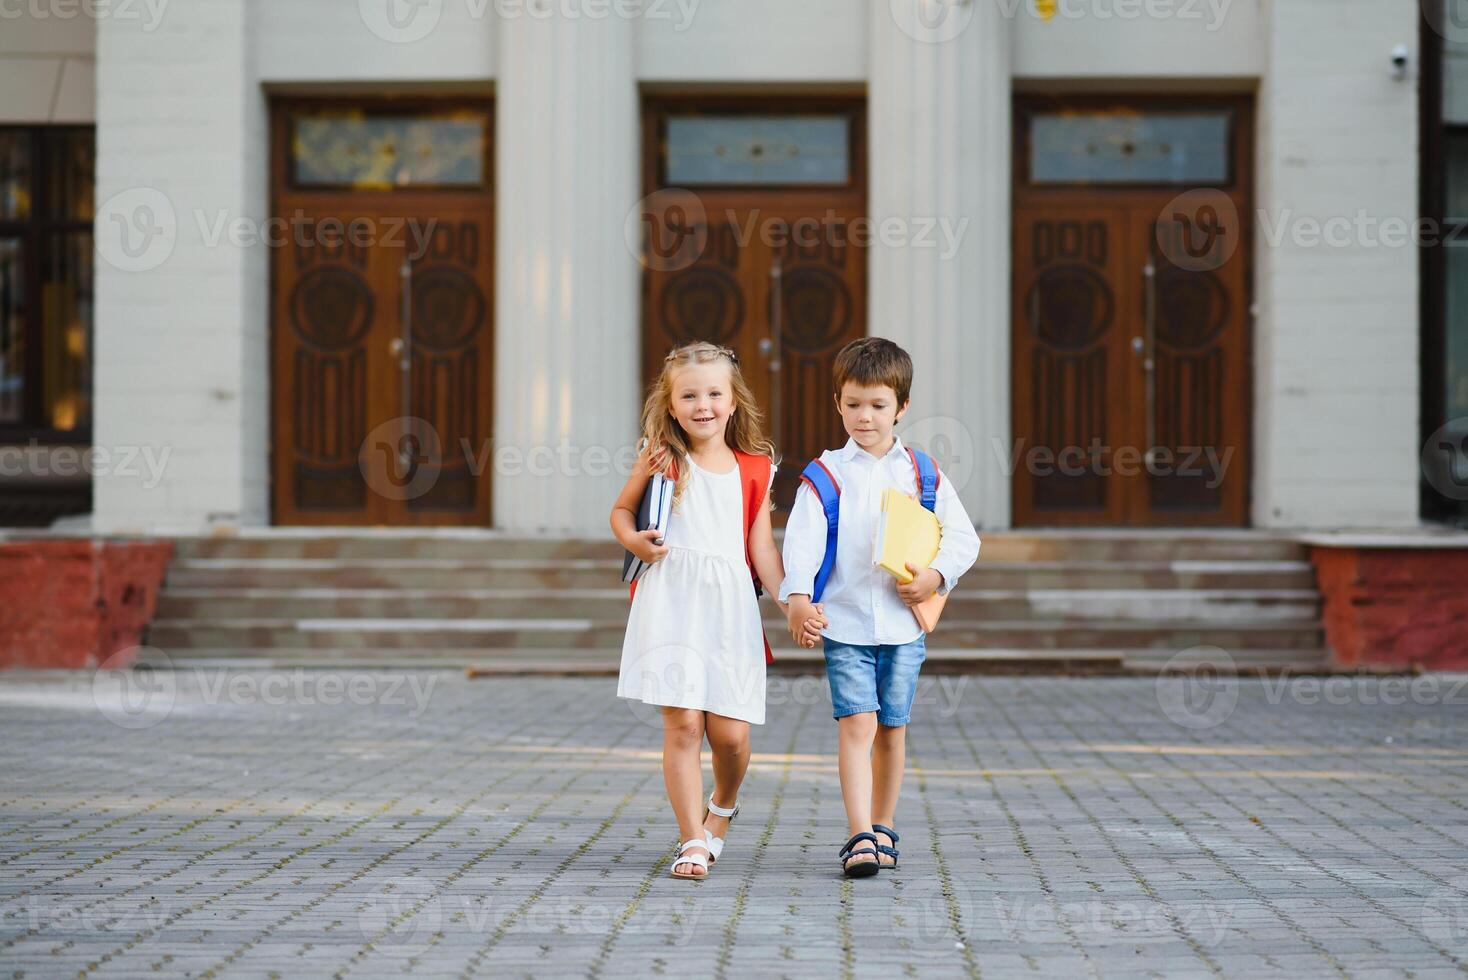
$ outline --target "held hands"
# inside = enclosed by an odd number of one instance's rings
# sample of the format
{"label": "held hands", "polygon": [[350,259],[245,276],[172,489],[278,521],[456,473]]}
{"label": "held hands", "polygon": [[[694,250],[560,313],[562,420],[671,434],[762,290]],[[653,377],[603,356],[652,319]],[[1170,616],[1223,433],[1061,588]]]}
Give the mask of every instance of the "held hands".
{"label": "held hands", "polygon": [[661,543],[664,532],[658,529],[648,529],[637,532],[628,550],[632,551],[639,559],[646,563],[651,564],[658,562],[667,555],[669,549]]}
{"label": "held hands", "polygon": [[822,606],[811,603],[809,597],[802,595],[792,595],[786,610],[789,629],[794,642],[802,648],[813,648],[821,641],[821,631],[829,625]]}
{"label": "held hands", "polygon": [[906,565],[907,570],[914,575],[913,581],[907,584],[897,584],[897,591],[904,604],[911,607],[921,603],[931,596],[943,583],[942,574],[931,568],[917,568],[909,561]]}

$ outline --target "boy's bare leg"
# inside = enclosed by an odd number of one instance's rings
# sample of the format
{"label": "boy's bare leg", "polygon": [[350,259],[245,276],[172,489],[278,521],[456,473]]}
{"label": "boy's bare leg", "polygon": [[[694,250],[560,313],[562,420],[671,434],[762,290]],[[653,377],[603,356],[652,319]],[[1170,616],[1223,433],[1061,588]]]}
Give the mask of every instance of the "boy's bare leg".
{"label": "boy's bare leg", "polygon": [[[702,804],[701,748],[704,735],[704,713],[699,710],[663,707],[662,714],[664,728],[663,751],[663,771],[666,790],[679,826],[680,842],[704,840],[701,820]],[[674,870],[684,874],[704,875],[705,870],[689,863],[681,863]],[[689,853],[705,853],[691,849]]]}
{"label": "boy's bare leg", "polygon": [[[750,727],[748,722],[711,713],[705,713],[706,731],[711,751],[714,776],[713,802],[726,809],[734,806],[750,759],[749,735]],[[729,819],[710,812],[703,825],[715,837],[722,838],[727,835]]]}
{"label": "boy's bare leg", "polygon": [[[870,833],[872,820],[873,776],[872,749],[877,729],[876,712],[863,712],[838,719],[839,738],[838,765],[842,793],[849,824],[848,835],[852,836],[863,832]],[[873,856],[864,854],[849,859],[848,864],[871,862]],[[860,842],[857,847],[871,846],[865,842]]]}
{"label": "boy's bare leg", "polygon": [[[905,738],[906,726],[892,727],[879,725],[875,736],[872,763],[872,777],[873,781],[871,810],[872,822],[895,828],[895,812],[905,768]],[[877,833],[878,838],[883,846],[893,846],[893,842],[885,834]],[[881,864],[890,866],[895,863],[894,859],[884,853],[880,858]]]}

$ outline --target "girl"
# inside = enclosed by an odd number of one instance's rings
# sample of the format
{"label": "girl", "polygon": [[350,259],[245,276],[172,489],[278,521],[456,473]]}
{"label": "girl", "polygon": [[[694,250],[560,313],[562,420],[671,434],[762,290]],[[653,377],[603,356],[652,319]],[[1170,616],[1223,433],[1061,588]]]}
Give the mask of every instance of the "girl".
{"label": "girl", "polygon": [[[664,782],[682,840],[671,873],[676,878],[702,879],[719,856],[749,759],[749,725],[764,723],[766,646],[752,571],[765,583],[780,583],[784,566],[772,535],[769,493],[776,467],[772,444],[762,434],[761,415],[740,373],[736,355],[728,349],[700,341],[670,352],[642,410],[642,453],[611,511],[611,528],[622,545],[649,565],[635,585],[619,675],[618,696],[662,706]],[[652,472],[676,481],[672,514],[665,530],[636,531],[635,514]],[[714,789],[704,809],[700,752],[706,734],[713,757]]]}

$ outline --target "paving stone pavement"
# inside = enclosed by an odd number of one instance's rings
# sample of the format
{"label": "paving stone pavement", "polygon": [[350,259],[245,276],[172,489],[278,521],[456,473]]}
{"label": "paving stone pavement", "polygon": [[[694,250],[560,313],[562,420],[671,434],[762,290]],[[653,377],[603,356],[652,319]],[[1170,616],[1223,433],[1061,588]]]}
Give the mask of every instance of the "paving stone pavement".
{"label": "paving stone pavement", "polygon": [[835,853],[845,835],[824,680],[772,676],[767,724],[754,730],[754,760],[724,856],[704,883],[667,878],[675,830],[662,791],[656,714],[613,698],[613,679],[467,679],[455,672],[185,671],[167,673],[20,671],[0,674],[0,973],[8,977],[671,976],[1444,976],[1468,973],[1468,685],[1462,677],[1192,681],[1185,679],[925,676],[910,733],[910,766],[898,818],[903,866],[871,880],[842,881]]}

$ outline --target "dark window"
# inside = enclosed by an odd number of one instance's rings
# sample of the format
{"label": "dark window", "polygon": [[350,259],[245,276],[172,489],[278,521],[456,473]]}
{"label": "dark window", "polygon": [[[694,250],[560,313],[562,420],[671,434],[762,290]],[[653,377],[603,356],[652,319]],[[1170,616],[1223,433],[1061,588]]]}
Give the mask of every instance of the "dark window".
{"label": "dark window", "polygon": [[4,127],[0,129],[0,441],[90,441],[93,313],[92,292],[94,133],[89,127]]}
{"label": "dark window", "polygon": [[1422,511],[1425,518],[1468,525],[1468,28],[1455,0],[1425,0],[1440,7],[1427,7],[1422,30],[1422,210],[1428,229],[1439,233],[1424,236],[1422,259]]}

